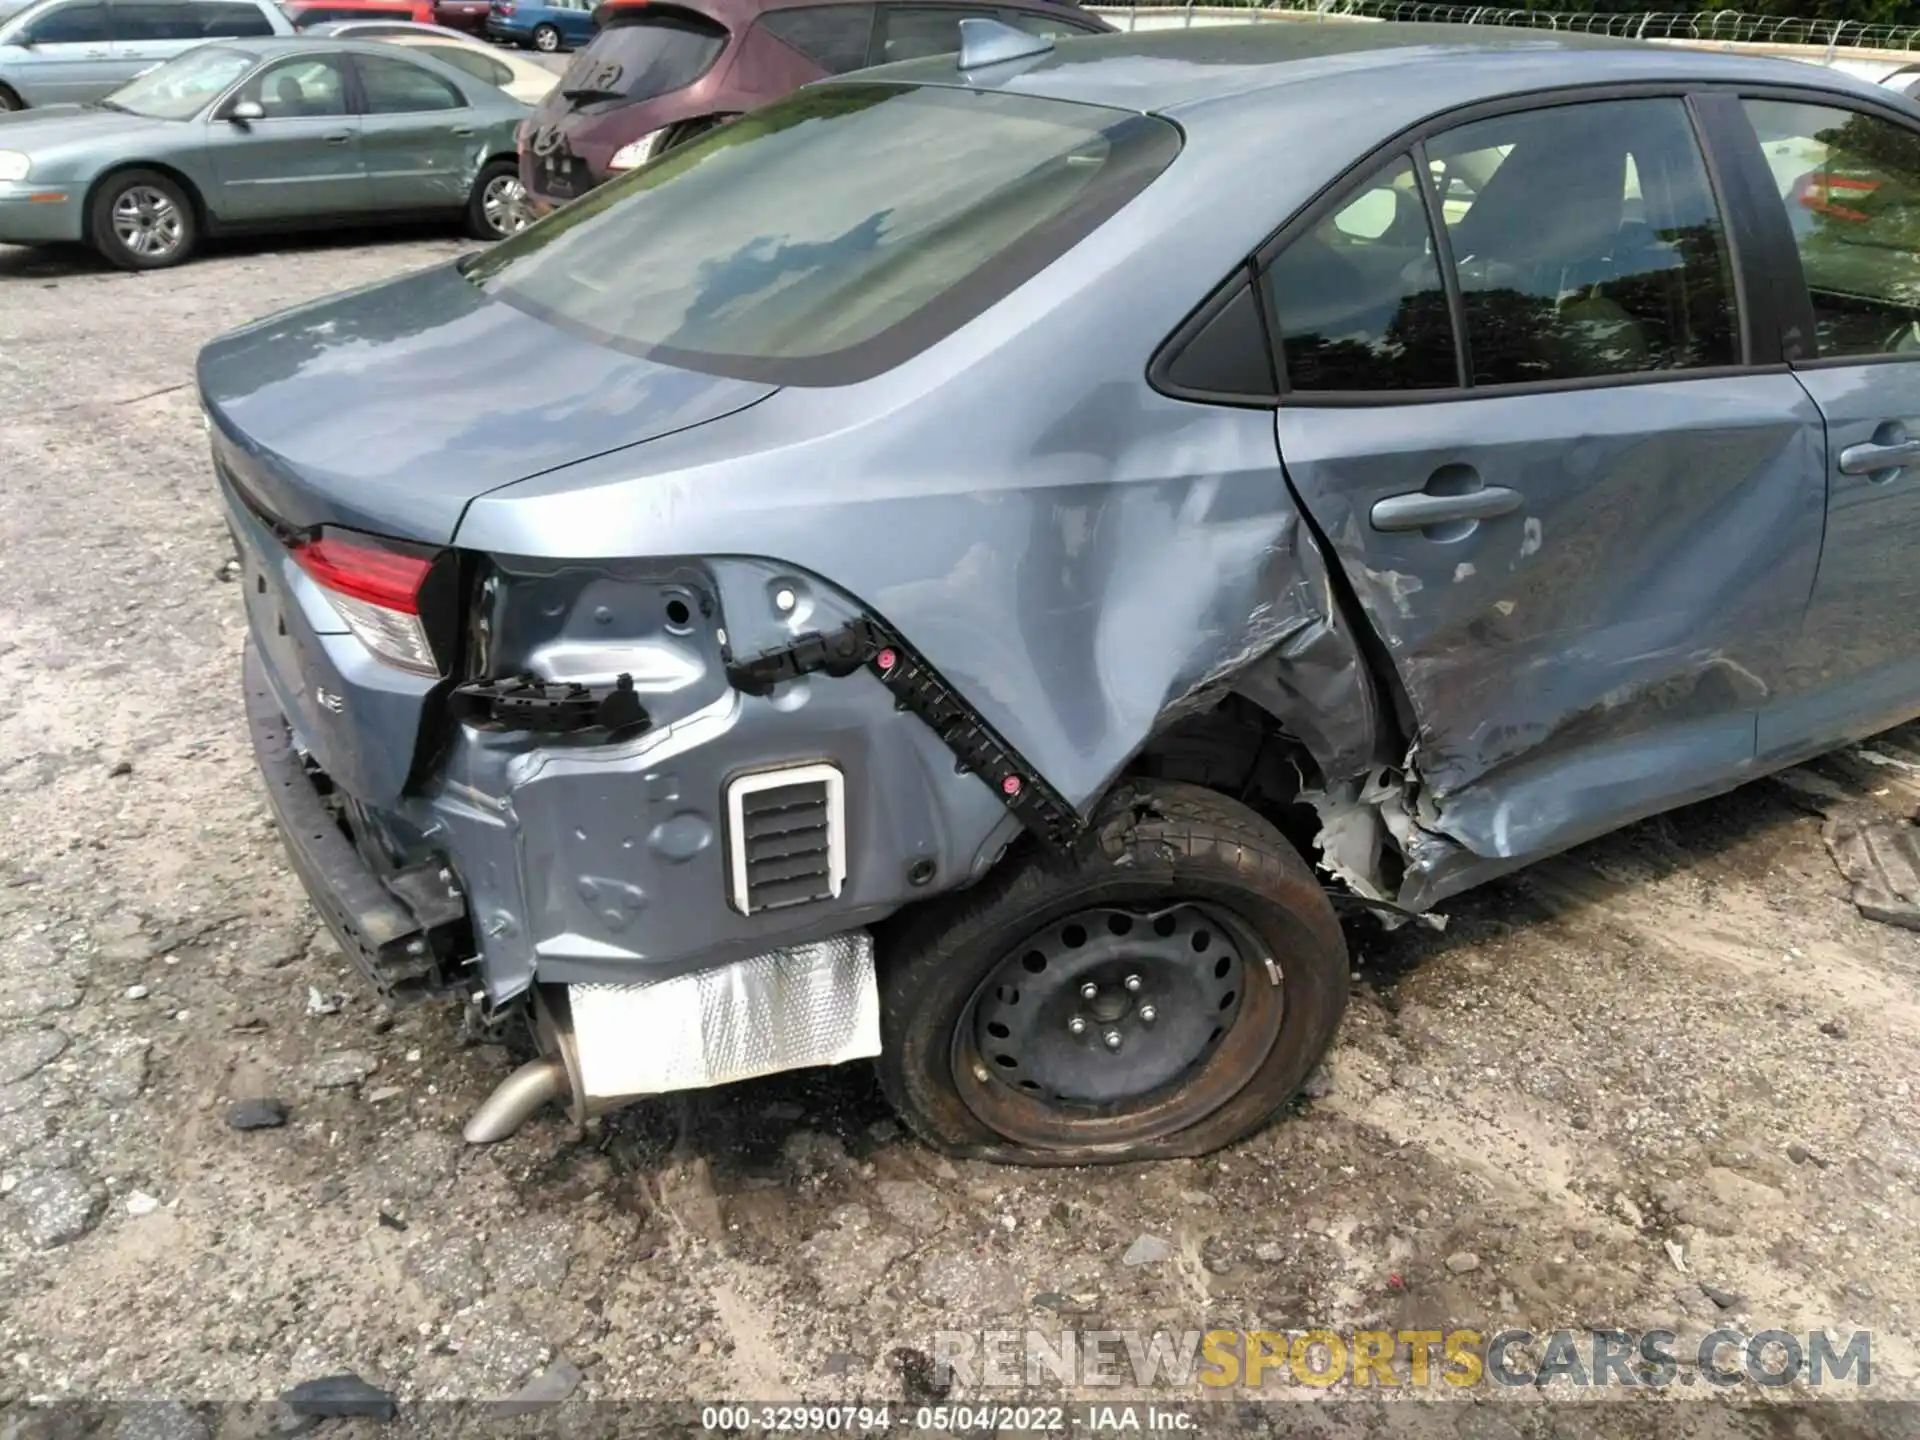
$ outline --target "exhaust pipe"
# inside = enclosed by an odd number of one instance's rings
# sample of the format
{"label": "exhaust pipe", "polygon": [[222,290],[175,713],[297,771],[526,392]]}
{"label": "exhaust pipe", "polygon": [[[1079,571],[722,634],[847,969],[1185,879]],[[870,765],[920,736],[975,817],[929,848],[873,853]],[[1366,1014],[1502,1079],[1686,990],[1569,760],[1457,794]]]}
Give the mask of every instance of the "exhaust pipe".
{"label": "exhaust pipe", "polygon": [[499,1084],[468,1121],[462,1133],[468,1144],[491,1144],[511,1137],[544,1103],[570,1096],[571,1088],[567,1068],[560,1054],[547,1054],[525,1064]]}

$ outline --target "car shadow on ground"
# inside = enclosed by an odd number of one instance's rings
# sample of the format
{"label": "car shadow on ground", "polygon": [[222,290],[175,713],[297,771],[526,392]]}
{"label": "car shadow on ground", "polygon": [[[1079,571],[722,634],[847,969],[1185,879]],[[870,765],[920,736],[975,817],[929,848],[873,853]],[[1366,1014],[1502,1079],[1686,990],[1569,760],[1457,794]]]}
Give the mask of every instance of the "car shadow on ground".
{"label": "car shadow on ground", "polygon": [[[450,251],[481,248],[483,243],[463,236],[456,224],[425,222],[414,224],[207,237],[195,255],[175,270],[191,273],[193,268],[222,260],[297,257],[307,253],[320,258],[331,252],[373,245],[444,240]],[[0,244],[0,284],[10,280],[47,282],[86,277],[143,278],[143,272],[121,271],[88,247],[77,244],[36,247],[23,247]]]}

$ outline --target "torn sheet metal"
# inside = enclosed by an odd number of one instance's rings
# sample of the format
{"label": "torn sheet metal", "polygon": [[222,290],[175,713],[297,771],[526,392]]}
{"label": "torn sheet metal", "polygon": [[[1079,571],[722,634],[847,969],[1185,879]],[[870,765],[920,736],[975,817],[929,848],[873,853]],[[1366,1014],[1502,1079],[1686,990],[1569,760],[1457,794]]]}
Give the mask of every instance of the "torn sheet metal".
{"label": "torn sheet metal", "polygon": [[1865,918],[1920,931],[1920,828],[1903,819],[1840,815],[1829,821],[1822,836],[1836,865],[1852,885],[1851,901]]}
{"label": "torn sheet metal", "polygon": [[1322,868],[1341,881],[1377,915],[1385,928],[1394,929],[1412,919],[1435,929],[1445,928],[1445,917],[1408,908],[1402,894],[1391,894],[1383,862],[1389,841],[1408,867],[1427,857],[1428,850],[1448,843],[1420,829],[1408,808],[1406,785],[1400,776],[1387,767],[1377,767],[1361,779],[1302,794],[1300,798],[1314,807],[1322,824],[1316,838]]}
{"label": "torn sheet metal", "polygon": [[854,931],[707,971],[650,984],[570,986],[568,995],[581,1087],[588,1102],[717,1085],[796,1068],[830,1065],[880,1054],[879,1009],[871,937],[866,931]]}

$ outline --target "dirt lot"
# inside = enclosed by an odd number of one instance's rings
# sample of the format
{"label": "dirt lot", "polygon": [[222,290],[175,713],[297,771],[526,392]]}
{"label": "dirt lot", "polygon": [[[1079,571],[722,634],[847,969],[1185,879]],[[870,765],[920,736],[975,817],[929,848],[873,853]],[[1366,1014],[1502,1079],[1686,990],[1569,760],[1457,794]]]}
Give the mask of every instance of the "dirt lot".
{"label": "dirt lot", "polygon": [[[129,278],[71,257],[0,249],[0,1197],[0,1405],[41,1398],[269,1399],[296,1382],[347,1370],[414,1402],[508,1396],[530,1381],[591,1398],[926,1399],[935,1330],[1622,1328],[1872,1331],[1873,1396],[1914,1396],[1920,1261],[1920,936],[1859,918],[1822,842],[1822,808],[1920,805],[1920,734],[1900,736],[1634,829],[1454,905],[1445,934],[1356,928],[1356,997],[1329,1071],[1288,1122],[1210,1161],[1041,1174],[942,1161],[902,1138],[863,1069],[783,1078],[633,1110],[583,1140],[551,1113],[495,1149],[465,1149],[459,1126],[511,1062],[500,1046],[464,1043],[452,1007],[383,1012],[317,929],[283,858],[249,763],[237,690],[241,624],[189,378],[197,346],[219,331],[294,301],[450,257],[457,242],[432,235],[224,249],[176,274]],[[1685,1382],[1628,1404],[1544,1407],[1536,1389],[1447,1392],[1450,1434],[1716,1427],[1725,1413]],[[229,1102],[267,1096],[291,1110],[282,1128],[232,1129]],[[1865,1428],[1864,1406],[1817,1420],[1821,1434]],[[187,1436],[207,1418],[177,1407],[159,1417]]]}

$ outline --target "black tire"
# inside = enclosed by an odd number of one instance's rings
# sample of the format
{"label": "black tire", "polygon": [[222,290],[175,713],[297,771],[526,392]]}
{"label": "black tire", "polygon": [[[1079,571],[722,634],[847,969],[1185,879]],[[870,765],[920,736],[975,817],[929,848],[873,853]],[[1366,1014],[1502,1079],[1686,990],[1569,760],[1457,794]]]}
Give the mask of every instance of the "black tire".
{"label": "black tire", "polygon": [[[130,168],[110,175],[95,188],[88,205],[89,240],[97,252],[116,267],[128,270],[153,270],[179,264],[191,255],[198,241],[198,215],[192,199],[178,182],[157,171]],[[121,210],[124,203],[149,216],[144,233],[158,237],[149,249],[129,240],[121,224]],[[142,193],[154,203],[141,205]]]}
{"label": "black tire", "polygon": [[549,24],[540,24],[532,33],[531,42],[534,49],[543,53],[559,53],[563,47],[563,39],[557,28]]}
{"label": "black tire", "polygon": [[[1023,1165],[1103,1163],[1203,1155],[1258,1131],[1290,1101],[1334,1038],[1349,990],[1347,948],[1335,914],[1308,864],[1272,826],[1239,802],[1200,787],[1165,781],[1130,781],[1119,787],[1070,859],[1010,855],[981,885],[916,907],[882,937],[880,987],[883,1050],[877,1066],[883,1090],[907,1124],[928,1144],[950,1154]],[[977,1003],[1005,962],[1045,929],[1094,907],[1150,908],[1180,903],[1206,908],[1248,941],[1242,1010],[1233,1024],[1271,1030],[1271,1040],[1234,1039],[1246,1068],[1221,1073],[1226,1090],[1206,1082],[1229,1046],[1224,1041],[1195,1061],[1194,1077],[1171,1087],[1182,1109],[1153,1101],[1119,1125],[1109,1113],[1042,1105],[1066,1122],[1038,1137],[1024,1119],[1013,1136],[990,1125],[981,1112],[1008,1114],[999,1093],[1016,1094],[969,1050]],[[1279,964],[1280,984],[1272,984],[1268,956]]]}
{"label": "black tire", "polygon": [[465,220],[465,230],[470,237],[485,241],[497,241],[517,232],[531,219],[525,210],[526,197],[523,189],[519,190],[520,219],[518,223],[499,224],[490,191],[509,180],[517,190],[519,183],[517,162],[497,159],[483,168],[470,193]]}
{"label": "black tire", "polygon": [[0,113],[21,111],[28,108],[17,92],[4,84],[0,84]]}

